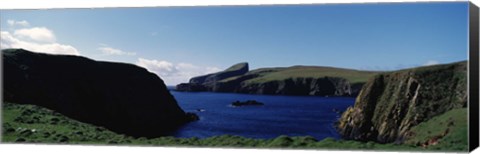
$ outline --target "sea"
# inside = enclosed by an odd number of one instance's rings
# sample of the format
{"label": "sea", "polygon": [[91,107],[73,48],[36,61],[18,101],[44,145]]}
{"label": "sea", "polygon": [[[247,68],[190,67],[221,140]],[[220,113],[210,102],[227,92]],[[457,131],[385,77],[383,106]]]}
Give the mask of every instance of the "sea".
{"label": "sea", "polygon": [[[334,125],[336,121],[340,118],[342,112],[354,104],[355,99],[352,97],[329,97],[305,96],[256,95],[252,94],[226,93],[202,92],[182,92],[170,90],[171,94],[175,97],[179,105],[184,111],[194,113],[199,116],[199,120],[188,123],[170,135],[181,138],[189,138],[193,137],[204,138],[221,135],[233,135],[259,139],[268,139],[275,138],[281,135],[294,136],[310,136],[320,140],[328,137],[337,139],[341,137],[337,132]],[[261,106],[248,106],[232,107],[231,103],[237,101],[246,101],[249,100],[254,100],[265,104]]]}

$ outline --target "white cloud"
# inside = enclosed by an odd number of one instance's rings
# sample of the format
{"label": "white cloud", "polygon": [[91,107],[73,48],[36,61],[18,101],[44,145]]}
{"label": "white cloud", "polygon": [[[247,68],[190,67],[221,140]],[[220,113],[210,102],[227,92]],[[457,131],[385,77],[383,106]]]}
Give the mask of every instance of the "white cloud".
{"label": "white cloud", "polygon": [[213,73],[217,72],[222,71],[222,69],[215,67],[206,67],[206,73],[208,74],[209,73]]}
{"label": "white cloud", "polygon": [[79,51],[73,47],[69,45],[65,45],[57,43],[40,43],[30,42],[18,39],[13,36],[8,32],[4,31],[1,31],[1,41],[0,45],[1,49],[14,48],[21,48],[35,52],[47,53],[52,54],[59,54],[76,55],[80,55]]}
{"label": "white cloud", "polygon": [[17,37],[19,38],[37,42],[41,42],[50,43],[56,42],[56,38],[53,32],[50,30],[44,27],[35,27],[31,28],[28,28],[15,30],[13,34]]}
{"label": "white cloud", "polygon": [[[33,27],[33,28],[14,30],[13,34],[7,31],[1,31],[0,36],[0,49],[15,48],[21,48],[35,52],[54,54],[81,55],[77,49],[70,45],[61,44],[56,42],[54,33],[50,30],[44,27]],[[10,20],[6,22],[10,25],[28,25],[28,21],[18,21]]]}
{"label": "white cloud", "polygon": [[9,24],[11,26],[15,25],[15,21],[13,20],[7,20],[7,24]]}
{"label": "white cloud", "polygon": [[439,64],[439,62],[434,60],[430,60],[426,62],[423,66],[428,66],[435,65]]}
{"label": "white cloud", "polygon": [[174,64],[170,62],[166,61],[152,60],[142,58],[138,58],[137,65],[145,68],[161,77],[167,85],[174,85],[185,82],[188,82],[190,78],[197,76],[211,73],[221,71],[221,69],[216,67],[202,67],[198,66],[188,63],[182,63]]}
{"label": "white cloud", "polygon": [[17,26],[22,26],[26,27],[30,25],[29,22],[25,21],[26,20],[19,21],[11,20],[7,20],[7,24],[10,26],[15,26],[19,25]]}
{"label": "white cloud", "polygon": [[138,60],[136,64],[147,69],[152,72],[162,77],[168,77],[176,73],[177,71],[173,64],[169,62],[166,61],[150,60],[142,58],[138,58]]}
{"label": "white cloud", "polygon": [[134,52],[126,52],[119,49],[117,49],[109,47],[101,47],[96,49],[99,50],[104,54],[107,55],[124,55],[133,56],[137,54]]}

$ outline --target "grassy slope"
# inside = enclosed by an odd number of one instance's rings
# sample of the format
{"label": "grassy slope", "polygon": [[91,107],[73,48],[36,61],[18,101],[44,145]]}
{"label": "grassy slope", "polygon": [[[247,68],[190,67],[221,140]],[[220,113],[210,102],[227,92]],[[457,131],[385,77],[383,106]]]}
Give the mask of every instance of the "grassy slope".
{"label": "grassy slope", "polygon": [[[376,74],[377,72],[362,71],[347,69],[329,67],[309,66],[292,66],[294,67],[282,68],[264,68],[250,71],[250,72],[246,74],[254,74],[256,73],[260,75],[259,77],[255,78],[245,81],[247,83],[262,83],[272,81],[280,80],[284,80],[290,78],[297,78],[302,77],[304,78],[309,77],[318,78],[327,76],[332,77],[340,77],[344,78],[348,80],[352,83],[357,83],[366,82],[368,78],[369,78]],[[228,78],[220,82],[228,81],[239,77],[231,77],[233,78]]]}
{"label": "grassy slope", "polygon": [[[407,144],[424,145],[428,149],[435,150],[447,150],[464,151],[468,150],[468,129],[467,108],[462,108],[460,109],[454,109],[447,112],[441,115],[435,117],[412,128],[411,130],[413,133],[411,138],[406,141]],[[425,145],[429,141],[431,141],[430,145]],[[434,143],[436,139],[439,143]]]}
{"label": "grassy slope", "polygon": [[[161,137],[152,139],[140,138],[135,138],[115,133],[101,127],[83,123],[73,120],[51,110],[32,105],[22,105],[10,103],[4,103],[3,110],[3,117],[2,142],[51,143],[86,144],[109,144],[132,145],[151,145],[174,146],[207,146],[214,147],[275,148],[291,148],[312,149],[310,148],[334,149],[393,150],[398,151],[398,150],[421,151],[425,149],[418,146],[410,145],[380,144],[372,142],[361,142],[355,141],[337,140],[329,138],[319,141],[312,137],[296,137],[280,136],[274,139],[253,139],[236,136],[228,135],[217,136],[203,139],[195,138],[185,138]],[[437,150],[434,148],[428,148],[428,150]]]}
{"label": "grassy slope", "polygon": [[124,137],[116,134],[101,127],[98,127],[80,122],[66,117],[54,111],[33,105],[21,105],[9,103],[3,103],[2,136],[2,141],[7,142],[21,142],[25,141],[30,142],[59,143],[63,142],[76,143],[95,143],[99,141],[103,141],[103,143],[108,143],[110,140],[115,141],[121,141]]}

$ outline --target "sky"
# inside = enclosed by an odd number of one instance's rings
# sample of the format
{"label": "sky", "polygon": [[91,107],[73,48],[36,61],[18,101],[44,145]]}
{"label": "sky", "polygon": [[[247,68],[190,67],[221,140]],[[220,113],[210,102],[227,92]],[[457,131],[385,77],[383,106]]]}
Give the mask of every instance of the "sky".
{"label": "sky", "polygon": [[1,48],[23,48],[37,52],[56,54],[67,54],[84,56],[96,60],[131,63],[145,68],[158,75],[169,85],[175,85],[182,82],[187,82],[191,77],[219,71],[239,62],[248,62],[251,69],[267,67],[286,67],[296,65],[330,66],[363,70],[396,70],[406,68],[467,60],[468,40],[468,2],[444,2],[440,3],[396,3],[292,5],[229,6],[176,7],[118,8],[68,9],[16,10],[0,10]]}

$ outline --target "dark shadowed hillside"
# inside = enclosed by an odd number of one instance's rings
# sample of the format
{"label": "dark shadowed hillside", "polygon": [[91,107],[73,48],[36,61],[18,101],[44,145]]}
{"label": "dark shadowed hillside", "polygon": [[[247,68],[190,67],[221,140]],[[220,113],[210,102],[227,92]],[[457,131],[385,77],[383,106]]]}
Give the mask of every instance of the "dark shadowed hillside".
{"label": "dark shadowed hillside", "polygon": [[77,120],[105,127],[116,132],[136,136],[154,137],[162,135],[185,123],[188,119],[184,111],[178,106],[176,101],[168,91],[163,81],[156,75],[143,68],[129,64],[105,62],[100,62],[77,56],[54,55],[35,53],[21,49],[7,49],[2,51],[4,71],[3,81],[4,85],[3,94],[5,101],[23,104],[33,104],[49,108]]}

